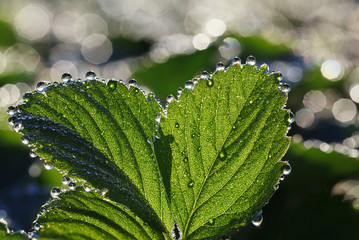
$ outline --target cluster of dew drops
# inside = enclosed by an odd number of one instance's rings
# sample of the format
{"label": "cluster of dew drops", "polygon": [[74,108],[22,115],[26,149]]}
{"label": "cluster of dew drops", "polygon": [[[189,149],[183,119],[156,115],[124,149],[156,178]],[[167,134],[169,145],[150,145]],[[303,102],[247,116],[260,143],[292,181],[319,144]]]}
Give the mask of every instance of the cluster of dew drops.
{"label": "cluster of dew drops", "polygon": [[[8,123],[12,126],[14,131],[20,133],[23,131],[24,127],[22,124],[21,119],[16,118],[17,113],[20,113],[20,109],[11,105],[7,111],[10,116]],[[184,88],[192,91],[199,80],[206,80],[207,87],[211,87],[215,84],[211,78],[213,74],[204,71],[198,76],[193,79],[186,82]],[[287,94],[289,93],[291,89],[289,84],[283,82],[283,75],[279,72],[273,72],[269,73],[269,66],[266,64],[262,64],[259,69],[265,73],[274,74],[279,82],[278,87],[279,90]],[[256,58],[253,56],[248,56],[245,65],[242,65],[240,57],[234,57],[231,63],[232,66],[238,66],[242,68],[246,65],[252,66],[256,66]],[[66,174],[61,179],[63,184],[68,186],[68,190],[75,190],[77,186],[76,185],[75,180],[71,180]],[[70,84],[74,82],[83,82],[81,79],[73,80],[72,76],[68,73],[64,73],[61,78],[64,85]],[[263,220],[262,211],[261,209],[260,211],[253,215],[252,222],[253,226],[260,226]],[[94,190],[99,192],[102,197],[107,193],[108,189],[95,189],[86,183],[83,183],[82,186],[84,190],[88,192]],[[279,189],[279,182],[283,180],[285,175],[291,174],[291,165],[287,162],[284,167],[283,174],[278,183],[274,186],[274,190]],[[33,228],[28,233],[30,239],[36,239],[37,237],[36,231],[41,228],[36,219],[33,224]],[[48,85],[46,82],[41,81],[36,84],[36,91],[45,95]],[[59,187],[55,187],[50,191],[52,198],[56,199],[65,190],[61,190]],[[114,90],[116,87],[117,80],[111,79],[107,81],[103,80],[100,80],[108,85],[107,86],[110,90]],[[93,71],[90,71],[85,74],[85,80],[90,81],[99,80]],[[168,106],[171,102],[177,101],[173,94],[166,97],[166,105],[163,113],[166,115]],[[30,147],[34,147],[30,142],[31,138],[24,134],[21,139],[22,143]],[[224,63],[220,62],[216,64],[216,71],[226,71],[227,69]],[[128,87],[133,88],[139,91],[136,80],[132,79],[128,83]],[[289,110],[288,126],[288,130],[290,129],[290,125],[294,122],[294,114]],[[51,163],[40,158],[40,160],[44,160],[44,166],[46,170],[54,169]],[[29,101],[30,93],[24,93],[22,105]],[[49,210],[45,207],[48,203],[41,208],[37,218]],[[147,101],[153,101],[155,96],[152,92],[147,95]],[[156,123],[160,123],[162,114],[160,113],[155,116]],[[35,158],[38,156],[33,148],[30,152],[30,157]],[[177,100],[179,98],[183,90],[184,89],[180,88],[177,91]],[[53,82],[52,85],[58,85],[58,82]],[[123,81],[119,79],[118,83],[123,83]],[[191,183],[189,187],[194,186]],[[209,221],[214,223],[214,220]]]}

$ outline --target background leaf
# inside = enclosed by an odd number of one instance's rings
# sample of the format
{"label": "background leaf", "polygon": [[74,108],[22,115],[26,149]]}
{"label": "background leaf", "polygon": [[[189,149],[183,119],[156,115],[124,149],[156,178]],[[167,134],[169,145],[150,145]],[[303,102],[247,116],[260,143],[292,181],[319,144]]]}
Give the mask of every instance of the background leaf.
{"label": "background leaf", "polygon": [[[226,71],[216,71],[210,80],[199,80],[193,90],[185,89],[178,100],[169,105],[167,116],[160,124],[163,132],[162,141],[156,147],[157,152],[165,149],[167,144],[171,145],[172,156],[171,163],[172,169],[170,174],[171,180],[170,185],[166,185],[171,197],[171,203],[176,221],[183,234],[184,239],[208,238],[225,234],[246,223],[256,212],[262,208],[275,191],[274,187],[282,174],[285,163],[279,161],[286,151],[289,145],[289,138],[285,137],[288,126],[288,110],[281,110],[286,101],[286,94],[278,89],[277,74],[267,75],[265,67],[258,72],[254,66],[246,65],[242,68],[238,65],[229,67]],[[201,78],[206,78],[205,73]]]}
{"label": "background leaf", "polygon": [[3,239],[15,240],[28,239],[26,234],[23,232],[9,232],[9,230],[6,222],[0,221],[0,238]]}
{"label": "background leaf", "polygon": [[[24,138],[35,147],[36,153],[59,169],[67,172],[70,177],[87,181],[96,188],[109,190],[105,197],[125,205],[147,222],[163,231],[171,229],[173,222],[158,172],[151,142],[154,138],[156,133],[155,115],[162,110],[154,99],[147,100],[141,91],[133,85],[129,90],[124,84],[111,80],[107,85],[101,81],[88,81],[47,86],[46,92],[35,92],[24,97],[26,104],[19,106],[20,111],[13,116],[16,129],[16,123],[21,123],[23,127]],[[161,219],[166,226],[162,226]]]}
{"label": "background leaf", "polygon": [[161,232],[152,228],[146,223],[139,219],[135,214],[125,207],[117,205],[115,203],[103,200],[99,193],[93,192],[86,192],[82,190],[70,191],[61,194],[58,199],[53,199],[43,206],[41,211],[41,215],[37,220],[36,226],[38,229],[39,239],[165,239]]}

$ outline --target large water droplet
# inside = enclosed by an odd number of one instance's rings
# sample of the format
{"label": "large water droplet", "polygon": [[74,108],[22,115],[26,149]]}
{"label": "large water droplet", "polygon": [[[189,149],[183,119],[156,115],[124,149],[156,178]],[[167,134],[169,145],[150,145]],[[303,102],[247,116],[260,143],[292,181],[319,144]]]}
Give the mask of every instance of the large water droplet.
{"label": "large water droplet", "polygon": [[191,81],[187,81],[185,84],[185,88],[191,90],[194,88],[194,83]]}
{"label": "large water droplet", "polygon": [[106,188],[104,188],[100,190],[100,194],[101,196],[105,196],[105,195],[108,191],[108,189]]}
{"label": "large water droplet", "polygon": [[289,93],[291,90],[291,88],[289,84],[280,82],[278,89],[285,93]]}
{"label": "large water droplet", "polygon": [[53,169],[53,165],[51,163],[47,162],[44,163],[44,168],[47,170],[52,170]]}
{"label": "large water droplet", "polygon": [[194,181],[191,180],[188,184],[188,187],[192,188],[194,185]]}
{"label": "large water droplet", "polygon": [[224,71],[225,70],[225,66],[224,63],[220,62],[216,64],[216,71]]}
{"label": "large water droplet", "polygon": [[137,81],[134,79],[130,79],[132,80],[129,80],[128,86],[131,87],[137,87]]}
{"label": "large water droplet", "polygon": [[64,81],[62,82],[66,84],[69,83],[72,79],[72,78],[71,74],[68,73],[64,73],[61,78],[61,80]]}
{"label": "large water droplet", "polygon": [[57,187],[54,187],[51,191],[51,196],[54,198],[58,198],[58,197],[61,193],[61,189]]}
{"label": "large water droplet", "polygon": [[75,190],[76,188],[76,183],[72,182],[70,182],[69,185],[68,185],[70,190]]}
{"label": "large water droplet", "polygon": [[86,80],[96,80],[96,73],[92,71],[88,71],[85,75]]}
{"label": "large water droplet", "polygon": [[71,180],[70,177],[66,176],[67,175],[62,176],[61,181],[61,182],[66,185],[70,183]]}
{"label": "large water droplet", "polygon": [[107,82],[107,86],[110,91],[114,91],[117,87],[118,82],[115,80],[110,80]]}
{"label": "large water droplet", "polygon": [[7,110],[7,113],[11,116],[12,116],[16,113],[17,109],[17,108],[13,106],[9,106]]}
{"label": "large water droplet", "polygon": [[252,220],[252,224],[257,227],[261,225],[262,221],[263,221],[262,210],[260,210],[257,214],[253,216]]}
{"label": "large water droplet", "polygon": [[290,174],[292,169],[290,164],[288,163],[284,166],[283,171],[283,175],[289,175]]}
{"label": "large water droplet", "polygon": [[251,55],[247,57],[246,62],[247,65],[255,65],[256,63],[256,58],[253,56]]}
{"label": "large water droplet", "polygon": [[39,156],[37,154],[34,150],[30,150],[29,154],[31,158],[35,158]]}
{"label": "large water droplet", "polygon": [[167,96],[166,101],[169,103],[171,103],[175,101],[175,99],[173,95],[171,94]]}
{"label": "large water droplet", "polygon": [[44,93],[46,91],[47,87],[47,83],[46,83],[42,81],[41,81],[39,82],[38,82],[36,86],[36,90],[40,93]]}
{"label": "large water droplet", "polygon": [[18,133],[22,131],[24,128],[22,124],[23,123],[15,123],[13,127],[14,131]]}
{"label": "large water droplet", "polygon": [[207,71],[203,71],[200,76],[201,79],[208,80],[209,78],[210,77],[208,72]]}
{"label": "large water droplet", "polygon": [[238,57],[234,57],[231,64],[233,65],[240,66],[241,64],[241,59]]}

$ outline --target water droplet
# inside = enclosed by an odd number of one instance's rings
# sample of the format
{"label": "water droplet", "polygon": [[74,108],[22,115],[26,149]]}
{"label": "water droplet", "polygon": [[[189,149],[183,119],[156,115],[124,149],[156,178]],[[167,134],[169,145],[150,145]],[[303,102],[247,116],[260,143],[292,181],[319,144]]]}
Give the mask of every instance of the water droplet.
{"label": "water droplet", "polygon": [[199,153],[201,151],[201,147],[198,147],[197,151],[198,150]]}
{"label": "water droplet", "polygon": [[47,83],[46,83],[42,81],[41,81],[39,82],[38,82],[36,86],[36,90],[40,93],[44,93],[46,91],[47,87]]}
{"label": "water droplet", "polygon": [[147,97],[147,100],[150,101],[154,101],[155,99],[155,94],[153,93],[149,93]]}
{"label": "water droplet", "polygon": [[166,101],[169,103],[171,103],[175,101],[175,99],[173,95],[171,94],[167,96]]}
{"label": "water droplet", "polygon": [[263,220],[262,211],[261,209],[258,213],[253,216],[252,220],[252,224],[257,227],[261,225],[261,224]]}
{"label": "water droplet", "polygon": [[278,89],[285,93],[289,93],[291,90],[291,88],[289,84],[280,82]]}
{"label": "water droplet", "polygon": [[274,186],[274,190],[277,191],[279,188],[279,184],[277,184]]}
{"label": "water droplet", "polygon": [[23,99],[25,103],[31,102],[30,101],[32,97],[32,94],[30,93],[26,93],[23,95]]}
{"label": "water droplet", "polygon": [[269,66],[265,63],[260,66],[260,70],[264,72],[264,73],[268,73],[269,71]]}
{"label": "water droplet", "polygon": [[87,183],[86,182],[83,186],[83,187],[86,192],[90,192],[94,189]]}
{"label": "water droplet", "polygon": [[175,123],[175,127],[178,128],[180,127],[179,123]]}
{"label": "water droplet", "polygon": [[196,135],[194,133],[190,136],[193,138],[195,138]]}
{"label": "water droplet", "polygon": [[246,62],[247,65],[255,65],[256,63],[256,58],[253,56],[251,55],[247,57]]}
{"label": "water droplet", "polygon": [[155,120],[158,124],[159,122],[160,124],[161,118],[161,113],[158,113],[157,115],[156,113]]}
{"label": "water droplet", "polygon": [[118,82],[115,80],[110,80],[107,82],[107,86],[110,91],[114,91],[117,87]]}
{"label": "water droplet", "polygon": [[234,57],[232,61],[232,65],[240,66],[241,64],[241,59],[238,57]]}
{"label": "water droplet", "polygon": [[216,71],[224,71],[225,70],[225,66],[224,63],[220,62],[216,64]]}
{"label": "water droplet", "polygon": [[17,123],[15,124],[14,124],[13,128],[15,132],[19,133],[20,132],[25,128],[23,127],[22,123]]}
{"label": "water droplet", "polygon": [[281,175],[280,180],[281,181],[283,181],[285,177],[283,176],[285,175]]}
{"label": "water droplet", "polygon": [[213,87],[214,83],[215,82],[211,79],[209,79],[206,84],[207,84],[208,87]]}
{"label": "water droplet", "polygon": [[100,190],[100,195],[103,196],[108,192],[108,189],[106,188],[104,188]]}
{"label": "water droplet", "polygon": [[30,150],[29,154],[31,158],[35,158],[39,156],[37,154],[34,150]]}
{"label": "water droplet", "polygon": [[210,219],[208,222],[209,225],[214,225],[215,221],[214,219]]}
{"label": "water droplet", "polygon": [[283,175],[289,175],[290,174],[292,169],[290,164],[288,163],[284,166],[283,171]]}
{"label": "water droplet", "polygon": [[182,88],[178,88],[177,91],[178,94],[181,94],[183,90]]}
{"label": "water droplet", "polygon": [[76,188],[76,183],[72,182],[70,182],[69,185],[68,185],[70,190],[75,190]]}
{"label": "water droplet", "polygon": [[227,155],[226,151],[224,150],[222,150],[219,154],[218,156],[220,161],[221,160],[222,161],[226,159]]}
{"label": "water droplet", "polygon": [[136,87],[135,86],[134,91],[136,94],[140,92],[140,89]]}
{"label": "water droplet", "polygon": [[192,188],[194,185],[194,181],[191,180],[188,184],[188,187]]}
{"label": "water droplet", "polygon": [[280,82],[283,80],[283,76],[282,73],[278,72],[276,72],[275,75],[276,75],[276,79]]}
{"label": "water droplet", "polygon": [[185,84],[185,88],[191,90],[194,88],[194,83],[191,81],[187,81]]}
{"label": "water droplet", "polygon": [[289,115],[288,122],[290,126],[295,120],[295,119],[294,115],[292,111],[289,111]]}
{"label": "water droplet", "polygon": [[131,87],[137,87],[137,81],[134,79],[130,79],[132,80],[129,80],[128,86]]}
{"label": "water droplet", "polygon": [[69,184],[71,180],[68,176],[64,175],[63,177],[62,175],[61,181],[63,184],[68,185]]}
{"label": "water droplet", "polygon": [[44,163],[44,168],[47,170],[52,170],[53,169],[53,165],[51,163],[47,162]]}
{"label": "water droplet", "polygon": [[62,79],[63,83],[67,84],[68,83],[72,80],[72,75],[68,73],[64,73],[63,75],[62,73],[61,81]]}
{"label": "water droplet", "polygon": [[7,113],[11,116],[12,116],[16,113],[17,109],[17,108],[13,106],[9,106],[7,110]]}
{"label": "water droplet", "polygon": [[35,221],[34,223],[33,221],[33,227],[35,231],[37,231],[41,228],[40,224]]}
{"label": "water droplet", "polygon": [[51,191],[51,196],[54,198],[58,198],[59,194],[60,196],[61,190],[61,189],[57,187],[54,187]]}
{"label": "water droplet", "polygon": [[14,126],[15,123],[17,118],[15,116],[11,116],[13,117],[8,118],[8,123],[10,126]]}
{"label": "water droplet", "polygon": [[208,80],[210,76],[209,75],[207,71],[203,71],[200,76],[201,79]]}
{"label": "water droplet", "polygon": [[96,80],[96,73],[92,71],[88,71],[85,75],[86,80],[90,80],[88,81],[92,80]]}
{"label": "water droplet", "polygon": [[188,157],[185,157],[183,160],[183,162],[186,162],[184,163],[188,162]]}
{"label": "water droplet", "polygon": [[21,141],[24,145],[28,145],[29,144],[29,140],[27,135],[24,135],[21,137]]}
{"label": "water droplet", "polygon": [[232,127],[233,130],[237,128],[236,127],[234,124]]}

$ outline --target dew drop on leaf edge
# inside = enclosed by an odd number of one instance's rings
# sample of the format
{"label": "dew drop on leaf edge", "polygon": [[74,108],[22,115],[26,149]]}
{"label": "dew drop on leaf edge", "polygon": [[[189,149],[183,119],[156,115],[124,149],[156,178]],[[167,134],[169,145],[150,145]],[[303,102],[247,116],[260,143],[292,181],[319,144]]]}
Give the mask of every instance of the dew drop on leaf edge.
{"label": "dew drop on leaf edge", "polygon": [[16,107],[13,106],[9,106],[7,110],[7,113],[11,116],[13,116],[16,112],[17,108],[16,110]]}
{"label": "dew drop on leaf edge", "polygon": [[64,175],[63,177],[62,175],[61,182],[66,185],[70,183],[71,179],[66,175]]}
{"label": "dew drop on leaf edge", "polygon": [[85,75],[86,80],[96,80],[96,73],[92,71],[88,71]]}
{"label": "dew drop on leaf edge", "polygon": [[40,93],[44,93],[46,91],[47,87],[47,83],[46,83],[42,81],[41,81],[39,82],[38,82],[36,86],[36,90]]}
{"label": "dew drop on leaf edge", "polygon": [[76,188],[76,183],[72,182],[71,181],[68,185],[70,190],[75,190]]}
{"label": "dew drop on leaf edge", "polygon": [[191,81],[187,81],[185,84],[185,88],[191,90],[194,88],[194,83]]}
{"label": "dew drop on leaf edge", "polygon": [[238,57],[234,57],[231,64],[234,65],[240,66],[241,64],[241,59]]}
{"label": "dew drop on leaf edge", "polygon": [[70,83],[68,82],[72,80],[72,75],[68,73],[64,73],[61,77],[61,81],[62,79],[63,83],[67,84],[68,83]]}
{"label": "dew drop on leaf edge", "polygon": [[55,188],[52,188],[51,192],[51,196],[54,198],[56,198],[60,195],[61,191],[61,189],[57,187],[53,187]]}
{"label": "dew drop on leaf edge", "polygon": [[283,175],[289,175],[290,174],[292,169],[290,164],[288,162],[283,168]]}
{"label": "dew drop on leaf edge", "polygon": [[261,209],[258,213],[253,216],[252,220],[252,224],[257,227],[260,226],[263,220],[262,210]]}
{"label": "dew drop on leaf edge", "polygon": [[256,58],[253,56],[251,55],[247,57],[246,62],[247,65],[255,65],[256,63]]}
{"label": "dew drop on leaf edge", "polygon": [[289,84],[285,83],[283,83],[281,82],[278,87],[278,89],[287,94],[291,91],[291,88]]}
{"label": "dew drop on leaf edge", "polygon": [[224,63],[220,62],[216,64],[216,71],[224,71],[225,70],[225,66]]}

